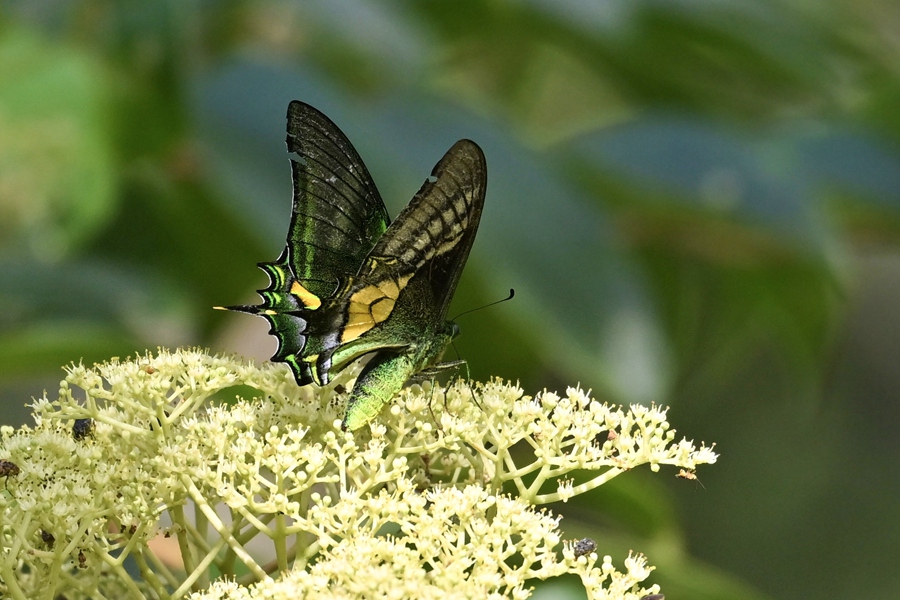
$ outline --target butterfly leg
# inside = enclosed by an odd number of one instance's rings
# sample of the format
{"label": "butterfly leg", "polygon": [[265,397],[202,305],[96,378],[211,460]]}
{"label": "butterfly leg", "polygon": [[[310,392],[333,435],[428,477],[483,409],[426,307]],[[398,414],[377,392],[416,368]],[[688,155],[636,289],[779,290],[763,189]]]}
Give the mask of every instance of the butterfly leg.
{"label": "butterfly leg", "polygon": [[468,363],[464,360],[455,360],[438,364],[422,370],[411,376],[408,381],[416,383],[428,380],[433,379],[438,375],[449,370],[456,369]]}
{"label": "butterfly leg", "polygon": [[466,370],[466,382],[471,394],[474,404],[481,409],[482,407],[478,401],[473,389],[469,383],[470,378],[468,362],[464,360],[455,360],[442,363],[421,371],[412,377],[410,381],[420,381],[430,377],[432,380],[435,376],[447,370],[454,369],[464,366]]}
{"label": "butterfly leg", "polygon": [[[481,403],[480,405],[469,382],[470,379],[468,362],[464,360],[455,360],[438,364],[417,373],[411,377],[410,381],[415,382],[419,382],[429,378],[434,382],[434,378],[439,374],[450,369],[457,369],[461,367],[465,367],[466,373],[466,382],[475,405],[482,409]],[[429,409],[435,422],[438,423],[431,407],[431,403],[429,403]],[[445,411],[446,409],[446,394],[445,396]]]}
{"label": "butterfly leg", "polygon": [[460,368],[458,367],[465,365],[468,370],[467,362],[463,360],[456,360],[437,364],[416,373],[410,377],[409,382],[419,383],[430,380],[432,384],[431,391],[431,397],[428,404],[430,413],[435,424],[441,429],[440,423],[438,421],[432,407],[434,384],[435,377],[440,374],[446,371]]}
{"label": "butterfly leg", "polygon": [[465,365],[466,371],[466,383],[472,397],[473,402],[479,409],[484,410],[480,403],[478,401],[473,389],[471,385],[471,377],[468,364],[466,361]]}
{"label": "butterfly leg", "polygon": [[[431,382],[430,393],[428,405],[429,412],[431,416],[432,420],[440,431],[443,431],[443,429],[435,414],[433,410],[433,404],[434,380],[432,377]],[[445,412],[446,410],[446,394],[444,395],[445,403]]]}

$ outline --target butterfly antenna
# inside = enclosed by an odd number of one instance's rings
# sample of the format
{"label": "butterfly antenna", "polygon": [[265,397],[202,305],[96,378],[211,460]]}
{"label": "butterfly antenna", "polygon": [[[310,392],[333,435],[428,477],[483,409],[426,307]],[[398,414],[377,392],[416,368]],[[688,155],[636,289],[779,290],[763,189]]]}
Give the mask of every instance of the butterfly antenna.
{"label": "butterfly antenna", "polygon": [[513,299],[515,294],[514,288],[511,288],[509,294],[506,298],[492,302],[482,306],[467,310],[457,315],[451,320],[454,321],[460,317],[467,314],[490,307]]}

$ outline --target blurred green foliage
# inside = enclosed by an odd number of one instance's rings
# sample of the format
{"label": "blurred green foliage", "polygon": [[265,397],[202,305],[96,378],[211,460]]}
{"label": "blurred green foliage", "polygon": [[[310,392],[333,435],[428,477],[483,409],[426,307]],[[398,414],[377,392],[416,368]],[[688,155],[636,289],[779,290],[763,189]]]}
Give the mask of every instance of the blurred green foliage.
{"label": "blurred green foliage", "polygon": [[[252,301],[264,278],[254,265],[281,252],[290,210],[289,166],[282,148],[287,102],[299,98],[323,110],[347,133],[371,169],[393,215],[404,205],[445,150],[459,137],[474,138],[487,152],[490,176],[485,217],[452,312],[485,304],[516,288],[515,301],[463,317],[457,347],[477,380],[496,375],[520,381],[529,392],[580,382],[611,401],[671,403],[679,430],[719,444],[723,460],[693,483],[635,472],[563,508],[570,537],[592,537],[614,557],[634,548],[648,553],[668,599],[896,597],[899,525],[896,465],[898,409],[900,182],[900,7],[890,0],[713,2],[593,0],[265,1],[6,0],[0,3],[0,395],[6,424],[26,421],[25,402],[60,380],[60,367],[72,361],[92,362],[163,346],[200,345],[267,358],[274,347],[263,322],[210,311],[212,305]],[[556,586],[537,593],[561,598]]]}

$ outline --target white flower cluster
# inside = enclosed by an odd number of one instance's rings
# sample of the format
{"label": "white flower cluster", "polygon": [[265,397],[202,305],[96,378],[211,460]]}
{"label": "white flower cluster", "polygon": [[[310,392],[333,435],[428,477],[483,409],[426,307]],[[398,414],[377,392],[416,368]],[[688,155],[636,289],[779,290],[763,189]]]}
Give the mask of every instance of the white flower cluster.
{"label": "white flower cluster", "polygon": [[318,560],[306,569],[294,569],[279,580],[267,579],[247,589],[232,581],[217,581],[209,590],[191,597],[195,600],[251,599],[294,600],[318,598],[349,599],[377,597],[430,599],[509,598],[523,599],[531,596],[525,582],[534,578],[546,579],[571,572],[580,575],[592,598],[641,598],[636,588],[651,573],[643,557],[628,557],[625,574],[616,571],[609,556],[599,565],[585,557],[577,558],[568,547],[560,557],[555,548],[559,545],[558,519],[543,511],[536,511],[521,499],[496,496],[481,487],[443,488],[421,493],[407,480],[401,480],[395,490],[366,497],[355,495],[342,498],[343,513],[355,520],[360,514],[369,517],[357,523],[344,521],[327,509],[315,512],[316,531],[331,542],[323,547]]}
{"label": "white flower cluster", "polygon": [[[534,506],[568,499],[638,465],[673,465],[689,472],[717,458],[710,448],[675,441],[662,409],[634,406],[627,410],[596,402],[577,389],[528,397],[517,387],[497,380],[472,387],[461,382],[446,389],[412,385],[369,427],[353,433],[340,431],[340,418],[355,369],[346,369],[328,388],[298,387],[285,367],[268,364],[258,367],[231,357],[216,357],[195,349],[69,369],[57,399],[34,402],[35,427],[0,430],[0,477],[6,476],[6,487],[0,491],[0,598],[92,598],[276,598],[443,597],[527,598],[529,580],[573,573],[580,575],[590,598],[638,599],[659,589],[639,587],[651,570],[641,555],[627,557],[623,573],[614,568],[611,559],[561,543],[557,517]],[[160,536],[175,538],[179,554],[176,568],[148,548]],[[501,494],[505,484],[518,490],[514,498]]]}

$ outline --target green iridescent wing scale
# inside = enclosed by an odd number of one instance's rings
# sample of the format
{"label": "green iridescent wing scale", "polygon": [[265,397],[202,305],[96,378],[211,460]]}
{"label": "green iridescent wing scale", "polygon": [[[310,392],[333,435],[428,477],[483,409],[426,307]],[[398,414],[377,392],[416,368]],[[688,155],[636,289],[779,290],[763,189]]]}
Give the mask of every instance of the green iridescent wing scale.
{"label": "green iridescent wing scale", "polygon": [[288,239],[289,263],[297,278],[305,288],[321,298],[333,293],[339,278],[354,273],[386,229],[390,221],[383,202],[369,173],[354,147],[336,125],[322,113],[306,104],[294,101],[290,104],[287,117],[288,131],[286,142],[291,159],[294,188],[293,207]]}

